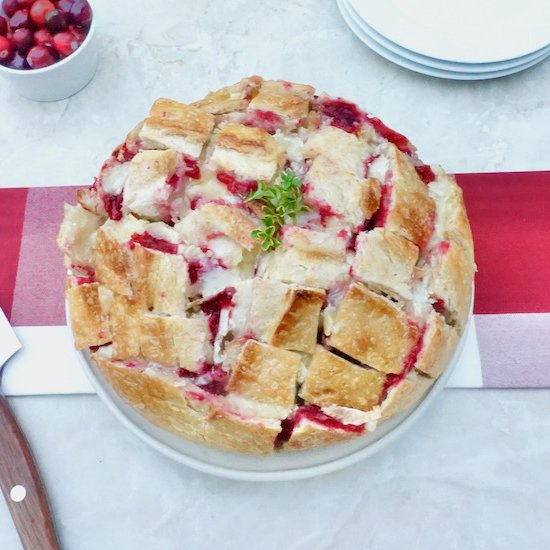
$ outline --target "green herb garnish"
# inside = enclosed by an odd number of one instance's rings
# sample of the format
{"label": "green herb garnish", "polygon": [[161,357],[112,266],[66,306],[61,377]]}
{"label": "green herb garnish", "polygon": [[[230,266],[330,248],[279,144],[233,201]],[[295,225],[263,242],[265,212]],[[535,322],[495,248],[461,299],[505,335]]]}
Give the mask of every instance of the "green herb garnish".
{"label": "green herb garnish", "polygon": [[310,210],[306,205],[302,204],[302,182],[290,168],[279,174],[274,184],[270,185],[264,181],[259,181],[257,190],[249,194],[246,201],[258,200],[264,203],[262,207],[264,216],[261,220],[262,228],[252,231],[252,237],[261,240],[261,249],[267,252],[276,248],[281,244],[279,233],[283,226],[290,222],[295,223],[299,214]]}

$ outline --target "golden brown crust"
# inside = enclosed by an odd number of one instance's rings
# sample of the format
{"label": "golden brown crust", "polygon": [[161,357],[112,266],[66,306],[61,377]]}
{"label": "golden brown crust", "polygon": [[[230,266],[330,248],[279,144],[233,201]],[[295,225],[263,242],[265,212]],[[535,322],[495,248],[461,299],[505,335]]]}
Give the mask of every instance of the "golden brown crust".
{"label": "golden brown crust", "polygon": [[356,254],[352,268],[353,277],[367,284],[370,288],[379,290],[389,294],[402,297],[406,299],[411,299],[415,267],[419,257],[419,250],[412,242],[400,235],[381,228],[376,228],[368,232],[360,233],[356,240]]}
{"label": "golden brown crust", "polygon": [[111,334],[108,315],[109,314],[107,302],[101,299],[100,286],[98,283],[91,283],[67,288],[66,293],[71,323],[71,328],[73,333],[76,349],[82,349],[92,346],[99,346],[111,341]]}
{"label": "golden brown crust", "polygon": [[213,115],[191,105],[185,105],[169,99],[159,98],[152,106],[149,117],[145,119],[144,123],[139,133],[140,138],[150,145],[162,148],[172,148],[195,157],[200,154],[200,150],[209,138],[215,123]]}
{"label": "golden brown crust", "polygon": [[269,341],[272,345],[295,351],[299,351],[307,353],[312,353],[315,348],[318,330],[318,319],[325,297],[325,292],[320,290],[314,289],[297,288],[290,291],[291,295],[289,307],[282,317],[272,336]]}
{"label": "golden brown crust", "polygon": [[410,158],[401,152],[394,146],[390,144],[388,149],[392,174],[391,183],[391,202],[384,227],[390,231],[401,234],[421,248],[427,244],[432,234],[435,215],[435,203],[428,193],[426,186],[419,178]]}
{"label": "golden brown crust", "polygon": [[471,263],[468,252],[461,246],[454,242],[450,242],[447,251],[436,251],[433,261],[436,265],[427,269],[426,276],[428,283],[428,289],[432,297],[443,301],[444,308],[448,317],[447,321],[455,325],[462,334],[470,312],[472,293],[472,283],[476,267]]}
{"label": "golden brown crust", "polygon": [[302,420],[294,429],[289,440],[281,446],[284,451],[297,451],[329,445],[349,440],[358,437],[362,433],[353,432],[331,428],[329,429],[320,424],[306,420]]}
{"label": "golden brown crust", "polygon": [[402,371],[405,365],[405,361],[419,337],[419,330],[393,302],[386,298],[376,294],[360,284],[354,283],[344,297],[336,313],[332,332],[327,343],[366,365],[370,366],[382,372],[398,374]]}
{"label": "golden brown crust", "polygon": [[139,321],[141,316],[144,312],[142,305],[135,300],[116,293],[110,313],[110,324],[112,332],[112,358],[122,360],[136,358],[140,357],[140,340]]}
{"label": "golden brown crust", "polygon": [[254,76],[243,79],[239,82],[233,85],[225,87],[213,92],[208,93],[205,98],[192,104],[194,106],[204,111],[217,115],[242,111],[247,107],[251,99],[257,92],[263,81],[262,77]]}
{"label": "golden brown crust", "polygon": [[434,379],[427,376],[422,375],[414,371],[403,380],[396,386],[390,389],[386,398],[381,405],[381,420],[383,421],[395,416],[409,409],[413,404],[418,403],[434,383]]}
{"label": "golden brown crust", "polygon": [[436,379],[447,365],[458,342],[459,336],[457,330],[453,327],[446,324],[444,318],[439,314],[433,311],[427,321],[424,334],[422,340],[422,346],[415,364],[415,368],[425,374]]}
{"label": "golden brown crust", "polygon": [[227,390],[243,397],[267,404],[281,407],[290,410],[294,403],[296,392],[296,381],[298,370],[300,366],[300,356],[295,353],[251,340],[248,340],[243,347],[242,351],[234,367],[227,388]]}
{"label": "golden brown crust", "polygon": [[102,227],[97,232],[97,236],[94,248],[94,267],[97,279],[116,293],[128,296],[132,296],[131,282],[131,257],[128,245],[115,239]]}
{"label": "golden brown crust", "polygon": [[385,379],[385,375],[373,369],[363,368],[333,354],[321,346],[317,346],[307,371],[305,382],[300,391],[299,395],[306,401],[321,407],[335,405],[368,411],[378,404]]}

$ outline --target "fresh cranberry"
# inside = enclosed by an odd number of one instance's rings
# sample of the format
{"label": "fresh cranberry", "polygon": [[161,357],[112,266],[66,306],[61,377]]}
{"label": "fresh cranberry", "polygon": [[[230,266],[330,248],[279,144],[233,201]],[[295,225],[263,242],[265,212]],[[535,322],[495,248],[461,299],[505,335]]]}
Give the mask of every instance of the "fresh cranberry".
{"label": "fresh cranberry", "polygon": [[44,27],[46,14],[51,11],[56,9],[55,5],[49,0],[36,0],[32,6],[30,10],[30,16],[33,22],[39,27]]}
{"label": "fresh cranberry", "polygon": [[70,10],[70,16],[73,22],[81,26],[86,27],[90,24],[92,17],[92,12],[91,8],[89,4],[86,0],[75,0]]}
{"label": "fresh cranberry", "polygon": [[68,15],[69,14],[71,9],[74,2],[74,0],[59,0],[57,3],[57,9],[61,10],[62,11]]}
{"label": "fresh cranberry", "polygon": [[3,11],[7,17],[11,18],[19,8],[19,6],[17,0],[3,0],[2,5],[2,9]]}
{"label": "fresh cranberry", "polygon": [[14,31],[13,36],[12,43],[14,48],[21,53],[24,54],[34,45],[34,40],[33,33],[28,29],[22,28]]}
{"label": "fresh cranberry", "polygon": [[82,28],[75,25],[69,25],[69,30],[73,35],[76,41],[78,46],[80,46],[84,41],[86,37],[86,32]]}
{"label": "fresh cranberry", "polygon": [[16,11],[14,15],[10,19],[10,27],[12,31],[14,31],[20,28],[32,28],[32,23],[29,17],[29,11],[25,9],[21,9]]}
{"label": "fresh cranberry", "polygon": [[58,10],[53,10],[46,13],[45,20],[45,26],[47,30],[53,33],[63,31],[67,28],[68,22],[68,18],[66,14],[62,11]]}
{"label": "fresh cranberry", "polygon": [[9,68],[20,70],[24,70],[29,69],[29,66],[26,60],[25,56],[18,52],[15,52],[15,53],[8,65]]}
{"label": "fresh cranberry", "polygon": [[0,63],[7,64],[12,59],[13,53],[13,48],[11,43],[5,36],[0,36]]}
{"label": "fresh cranberry", "polygon": [[40,29],[34,33],[34,41],[35,45],[39,45],[44,46],[53,47],[53,39],[49,32],[45,29]]}
{"label": "fresh cranberry", "polygon": [[53,64],[57,61],[54,51],[50,48],[46,46],[34,46],[29,52],[26,58],[27,62],[32,69],[38,69],[46,67]]}
{"label": "fresh cranberry", "polygon": [[35,1],[36,0],[17,0],[19,7],[25,9],[29,9]]}
{"label": "fresh cranberry", "polygon": [[0,35],[5,36],[8,32],[9,28],[7,19],[2,16],[0,16]]}
{"label": "fresh cranberry", "polygon": [[74,36],[71,32],[67,31],[62,32],[58,33],[53,36],[53,45],[56,51],[60,53],[64,57],[68,56],[75,51],[78,47],[78,43]]}

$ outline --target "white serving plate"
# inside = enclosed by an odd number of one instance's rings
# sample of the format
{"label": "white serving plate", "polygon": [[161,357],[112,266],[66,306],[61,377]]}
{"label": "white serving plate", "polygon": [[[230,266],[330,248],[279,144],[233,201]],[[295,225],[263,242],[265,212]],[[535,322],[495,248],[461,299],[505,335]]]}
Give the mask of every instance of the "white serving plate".
{"label": "white serving plate", "polygon": [[348,6],[344,0],[337,0],[338,6],[345,21],[355,35],[365,44],[371,49],[383,57],[396,64],[413,71],[430,76],[441,78],[456,80],[483,80],[504,77],[524,70],[531,67],[540,62],[550,55],[550,50],[543,50],[542,54],[528,62],[505,69],[483,72],[470,72],[472,73],[445,70],[412,61],[412,60],[399,55],[383,46],[364,31],[357,23],[353,17]]}
{"label": "white serving plate", "polygon": [[513,59],[491,63],[462,63],[447,61],[423,55],[400,46],[379,33],[365,22],[354,8],[351,0],[343,0],[348,10],[349,15],[361,29],[363,31],[382,46],[394,53],[414,62],[438,69],[448,71],[452,71],[470,73],[485,73],[490,71],[510,69],[524,64],[533,60],[541,58],[542,55],[550,52],[550,44],[546,47],[526,55]]}
{"label": "white serving plate", "polygon": [[[148,445],[172,459],[202,472],[225,478],[248,481],[278,481],[308,478],[342,469],[373,455],[403,435],[410,426],[423,414],[445,386],[460,358],[473,317],[470,312],[470,319],[446,370],[429,390],[422,400],[410,409],[380,425],[374,432],[350,441],[318,449],[312,449],[296,452],[278,453],[268,456],[252,456],[214,449],[188,441],[156,426],[142,416],[119,396],[104,377],[100,370],[90,359],[88,351],[76,352],[87,377],[99,396],[119,421]],[[67,321],[70,326],[70,321],[67,314]]]}
{"label": "white serving plate", "polygon": [[517,58],[541,49],[550,44],[550,3],[546,0],[460,0],[425,0],[415,2],[410,0],[351,0],[352,5],[363,20],[379,33],[400,46],[424,55],[449,61],[467,63],[489,63]]}

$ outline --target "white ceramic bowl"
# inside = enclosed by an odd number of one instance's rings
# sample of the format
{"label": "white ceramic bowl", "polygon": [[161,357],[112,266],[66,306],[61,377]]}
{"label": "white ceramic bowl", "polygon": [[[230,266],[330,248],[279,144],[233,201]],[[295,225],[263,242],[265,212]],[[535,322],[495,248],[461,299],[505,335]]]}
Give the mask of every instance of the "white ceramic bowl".
{"label": "white ceramic bowl", "polygon": [[[356,463],[376,453],[401,436],[425,411],[445,386],[458,362],[473,321],[471,312],[469,322],[448,366],[421,401],[399,415],[381,423],[374,432],[350,441],[316,449],[312,449],[296,452],[278,453],[268,456],[252,456],[214,449],[188,441],[152,424],[120,397],[105,378],[99,369],[89,358],[88,352],[76,352],[87,377],[99,396],[119,421],[148,445],[172,459],[202,472],[230,479],[249,481],[278,481],[308,478],[339,470]],[[67,321],[70,327],[70,320],[67,313]]]}
{"label": "white ceramic bowl", "polygon": [[20,95],[26,98],[37,101],[54,101],[64,99],[73,95],[85,87],[92,79],[97,69],[98,51],[95,36],[95,15],[91,1],[89,2],[92,8],[93,15],[90,28],[84,41],[77,50],[64,59],[54,64],[41,69],[19,70],[10,68],[0,65],[0,75],[5,78]]}

